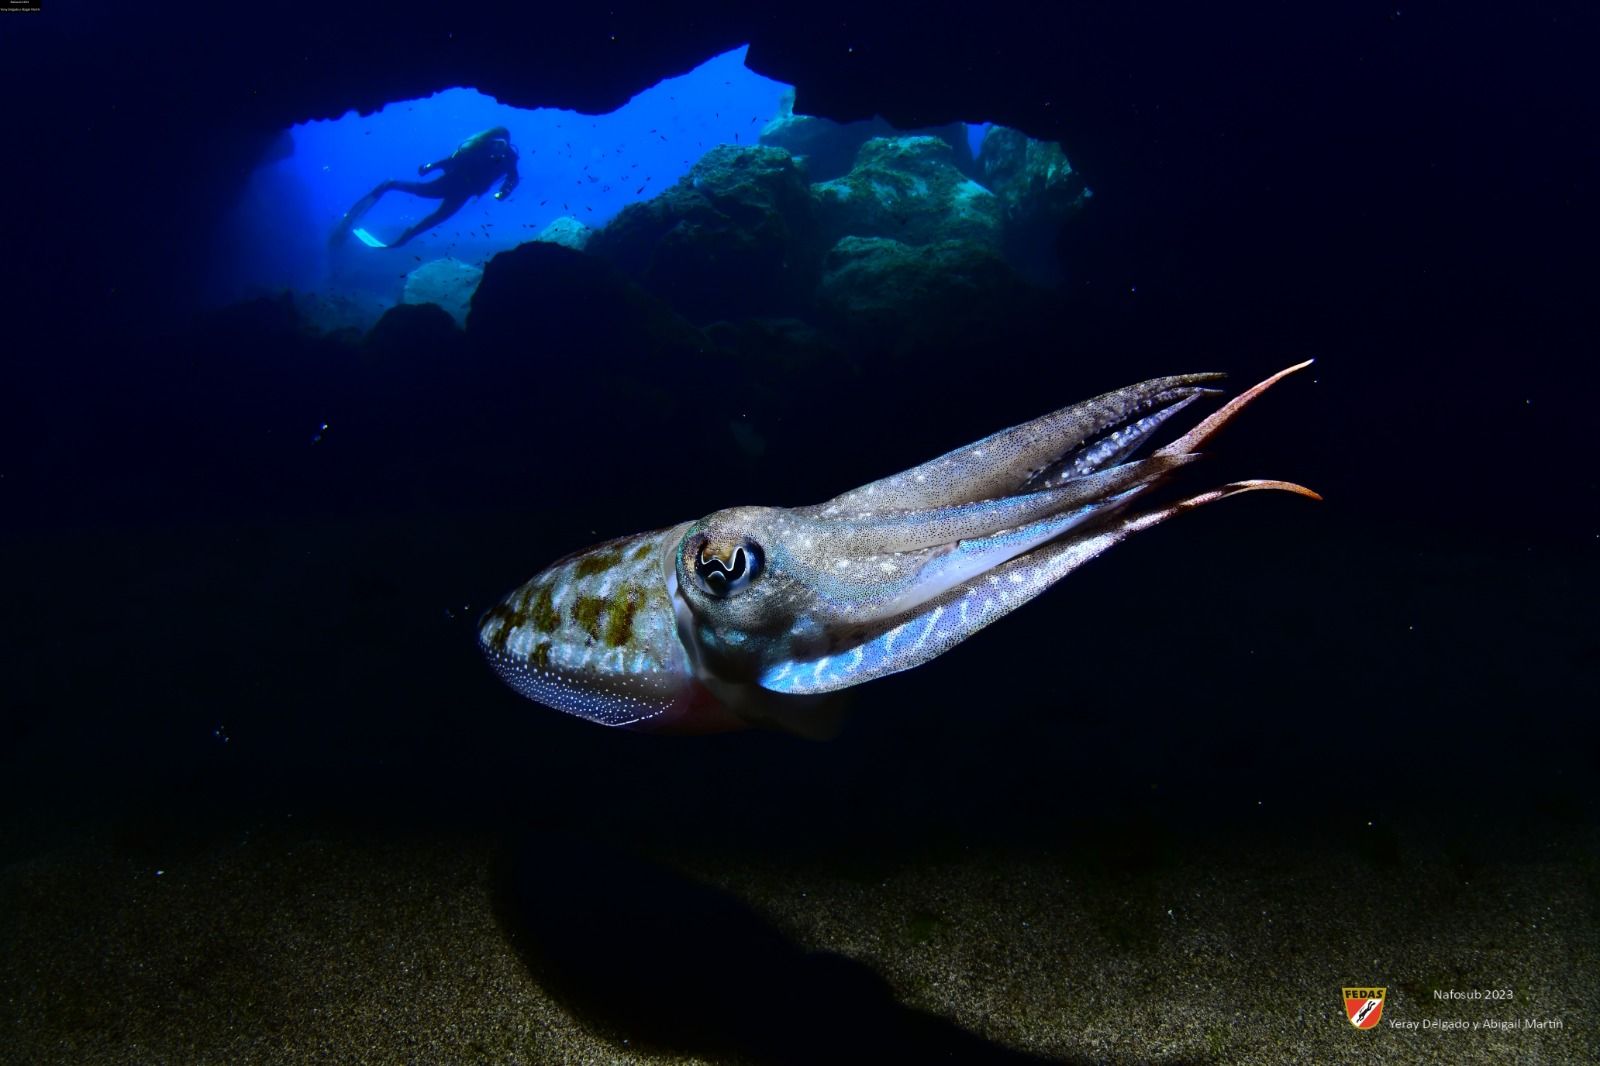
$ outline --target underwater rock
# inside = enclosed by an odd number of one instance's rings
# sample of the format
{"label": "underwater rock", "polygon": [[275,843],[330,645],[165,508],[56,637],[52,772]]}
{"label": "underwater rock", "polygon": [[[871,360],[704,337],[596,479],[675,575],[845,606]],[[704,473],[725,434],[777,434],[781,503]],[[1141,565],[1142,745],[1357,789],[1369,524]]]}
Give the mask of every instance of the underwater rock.
{"label": "underwater rock", "polygon": [[862,146],[871,139],[883,137],[892,138],[906,134],[936,136],[951,146],[953,162],[965,172],[975,173],[975,162],[971,153],[966,124],[958,122],[934,129],[899,131],[881,117],[845,123],[817,116],[797,115],[793,112],[794,95],[791,89],[780,97],[778,114],[764,126],[759,136],[759,144],[786,149],[804,170],[808,181],[815,183],[842,177],[850,171]]}
{"label": "underwater rock", "polygon": [[675,354],[697,351],[706,346],[704,335],[659,299],[641,289],[608,264],[592,256],[549,243],[533,241],[496,255],[487,263],[468,318],[468,334],[478,349],[502,360],[568,364],[588,351],[614,351],[611,369],[652,368],[665,361],[670,368],[660,372],[663,382],[671,379],[670,363]]}
{"label": "underwater rock", "polygon": [[725,404],[725,433],[715,453],[749,471],[768,461],[803,466],[814,441],[809,433],[786,431],[786,426],[807,425],[821,411],[830,409],[829,399],[842,381],[859,380],[860,368],[843,346],[841,338],[810,320],[790,317],[723,320],[704,327],[707,349],[695,357],[702,381],[739,381],[737,404]]}
{"label": "underwater rock", "polygon": [[946,240],[915,247],[889,238],[852,236],[841,239],[825,257],[817,297],[819,308],[841,332],[860,342],[880,343],[892,338],[899,349],[947,343],[992,328],[992,320],[1011,315],[1028,293],[1025,285],[1006,261],[993,249],[966,240]]}
{"label": "underwater rock", "polygon": [[806,303],[814,285],[819,246],[815,244],[811,197],[804,178],[788,152],[778,148],[722,145],[708,151],[681,180],[651,200],[629,205],[591,239],[586,249],[671,303],[680,312],[696,322],[783,312]]}
{"label": "underwater rock", "polygon": [[445,310],[460,326],[464,327],[472,300],[483,274],[483,269],[451,257],[446,257],[427,262],[409,273],[406,277],[402,299],[402,304],[434,304]]}
{"label": "underwater rock", "polygon": [[459,327],[464,320],[434,301],[403,303],[387,310],[365,337],[365,346],[368,353],[381,356],[388,352],[420,349],[431,352],[454,346],[461,337]]}
{"label": "underwater rock", "polygon": [[288,301],[307,329],[324,334],[348,334],[347,339],[354,340],[372,328],[388,305],[342,293],[290,290],[285,290],[281,298]]}
{"label": "underwater rock", "polygon": [[958,239],[998,249],[1001,237],[1001,208],[994,194],[961,172],[953,147],[939,136],[919,135],[875,138],[862,145],[851,171],[843,177],[811,186],[823,232],[831,244],[842,237],[885,237],[912,246]]}
{"label": "underwater rock", "polygon": [[707,327],[704,332],[711,343],[729,354],[740,364],[753,383],[779,393],[790,394],[796,392],[795,381],[807,375],[837,373],[846,361],[846,355],[831,334],[807,320],[796,318],[748,318],[719,322]]}
{"label": "underwater rock", "polygon": [[1017,267],[1036,280],[1052,280],[1060,274],[1053,246],[1061,225],[1080,211],[1092,194],[1057,143],[1035,140],[1016,130],[995,126],[988,131],[979,150],[977,164],[980,177],[1001,204],[1006,254]]}
{"label": "underwater rock", "polygon": [[535,239],[543,242],[552,243],[577,250],[583,250],[596,231],[572,216],[561,216],[549,223],[538,235]]}
{"label": "underwater rock", "polygon": [[790,90],[781,96],[778,114],[765,125],[759,135],[759,144],[787,150],[803,168],[809,182],[820,182],[845,175],[851,169],[860,148],[870,139],[895,135],[896,131],[888,122],[879,117],[850,123],[842,123],[816,116],[798,115],[793,113],[794,94]]}
{"label": "underwater rock", "polygon": [[1042,217],[1063,218],[1080,209],[1089,193],[1082,178],[1072,167],[1059,143],[1036,140],[1019,131],[994,125],[987,132],[980,147],[977,163],[982,180],[1000,201],[1007,223]]}
{"label": "underwater rock", "polygon": [[[559,499],[579,499],[596,492],[621,502],[627,498],[614,490],[642,460],[648,464],[666,441],[682,455],[720,457],[737,454],[740,467],[751,468],[764,458],[748,450],[755,437],[729,429],[735,417],[770,443],[784,413],[798,409],[835,378],[823,372],[813,376],[813,392],[796,385],[782,361],[753,362],[744,350],[713,340],[655,296],[594,255],[535,240],[491,258],[472,306],[466,337],[474,381],[493,383],[478,400],[470,431],[478,446],[504,448],[494,466],[521,469],[527,483]],[[725,336],[745,336],[744,327],[717,325]],[[574,447],[583,453],[580,462],[562,458]],[[734,382],[737,396],[725,390]]]}

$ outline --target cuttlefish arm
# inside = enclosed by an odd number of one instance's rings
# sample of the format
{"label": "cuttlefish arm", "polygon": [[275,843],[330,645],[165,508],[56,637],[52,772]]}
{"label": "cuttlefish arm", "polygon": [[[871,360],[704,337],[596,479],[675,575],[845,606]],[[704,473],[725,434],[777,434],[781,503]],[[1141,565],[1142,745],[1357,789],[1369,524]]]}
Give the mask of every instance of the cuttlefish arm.
{"label": "cuttlefish arm", "polygon": [[696,732],[770,723],[803,731],[815,697],[922,664],[1035,597],[1073,570],[1126,538],[1183,512],[1241,492],[1271,489],[1318,498],[1304,487],[1283,481],[1243,481],[1156,507],[1141,505],[1247,404],[1305,362],[1262,381],[1144,460],[1131,458],[1162,424],[1211,391],[1212,373],[1153,379],[1044,416],[814,506],[797,508],[740,507],[667,529],[612,541],[561,560],[507,597],[480,622],[479,643],[506,682],[534,700],[603,724]]}
{"label": "cuttlefish arm", "polygon": [[[921,665],[1032,599],[1069,573],[1135,533],[1154,526],[1178,514],[1244,492],[1266,490],[1284,491],[1321,500],[1316,492],[1291,482],[1271,480],[1239,481],[1148,512],[1126,514],[1131,499],[1161,481],[1169,467],[1127,489],[1120,485],[1056,519],[1069,521],[1065,528],[1082,527],[1092,519],[1113,518],[1076,537],[1050,533],[1042,547],[1023,552],[938,594],[870,638],[859,640],[837,653],[780,663],[762,675],[761,683],[766,689],[794,694],[814,694],[830,692]],[[1114,467],[1107,474],[1160,462],[1177,463],[1197,458],[1196,450],[1254,400],[1282,378],[1311,364],[1309,360],[1281,371],[1241,394],[1145,462]],[[1104,474],[1081,478],[1074,484],[1083,484]],[[1050,523],[1040,523],[1043,532],[1050,532]]]}
{"label": "cuttlefish arm", "polygon": [[818,517],[838,517],[866,511],[923,509],[1008,496],[1033,488],[1043,488],[1105,468],[1139,447],[1164,422],[1202,396],[1216,392],[1201,385],[1222,379],[1221,373],[1204,373],[1154,379],[1107,393],[1010,428],[896,475],[875,481],[813,507],[797,509],[798,513]]}

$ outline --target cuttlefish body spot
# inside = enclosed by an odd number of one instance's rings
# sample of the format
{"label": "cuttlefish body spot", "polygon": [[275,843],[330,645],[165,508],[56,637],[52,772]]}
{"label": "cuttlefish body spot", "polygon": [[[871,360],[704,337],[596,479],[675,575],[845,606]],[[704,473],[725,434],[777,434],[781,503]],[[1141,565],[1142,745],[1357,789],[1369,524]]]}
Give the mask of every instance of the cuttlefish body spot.
{"label": "cuttlefish body spot", "polygon": [[656,531],[611,540],[558,560],[486,612],[479,624],[479,646],[501,677],[518,692],[550,707],[605,725],[679,732],[707,732],[757,725],[823,733],[828,694],[925,663],[1038,595],[1079,566],[1135,533],[1206,503],[1247,491],[1273,489],[1318,498],[1290,481],[1243,481],[1157,505],[1148,497],[1199,456],[1202,444],[1268,387],[1307,364],[1302,362],[1247,390],[1171,442],[1141,457],[1165,422],[1208,394],[1221,374],[1195,374],[1153,379],[1056,411],[818,504],[802,508],[738,507]]}

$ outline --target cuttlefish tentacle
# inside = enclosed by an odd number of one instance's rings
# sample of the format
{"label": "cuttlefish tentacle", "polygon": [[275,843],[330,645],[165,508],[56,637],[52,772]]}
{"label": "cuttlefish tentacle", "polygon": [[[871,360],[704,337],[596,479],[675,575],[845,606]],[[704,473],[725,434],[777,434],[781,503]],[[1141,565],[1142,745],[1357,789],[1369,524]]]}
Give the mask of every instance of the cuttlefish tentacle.
{"label": "cuttlefish tentacle", "polygon": [[800,730],[817,696],[920,665],[1032,599],[1073,570],[1126,538],[1182,512],[1241,492],[1270,489],[1318,497],[1290,481],[1243,481],[1154,508],[1140,502],[1196,457],[1197,449],[1256,397],[1304,363],[1271,376],[1144,460],[1130,458],[1162,424],[1212,390],[1203,386],[1221,375],[1202,374],[1153,379],[1047,415],[809,508],[732,508],[691,523],[606,543],[556,563],[489,612],[480,626],[480,643],[508,684],[538,701],[601,723],[691,731],[773,723]]}

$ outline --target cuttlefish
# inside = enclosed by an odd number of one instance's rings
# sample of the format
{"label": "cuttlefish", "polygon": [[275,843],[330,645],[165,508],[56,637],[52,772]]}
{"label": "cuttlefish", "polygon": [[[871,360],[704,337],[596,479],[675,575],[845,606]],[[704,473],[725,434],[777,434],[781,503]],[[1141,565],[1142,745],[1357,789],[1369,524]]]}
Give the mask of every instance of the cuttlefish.
{"label": "cuttlefish", "polygon": [[1307,363],[1300,363],[1245,391],[1175,440],[1135,459],[1163,424],[1208,394],[1220,374],[1205,373],[1155,378],[1055,411],[818,504],[799,508],[741,506],[658,530],[610,540],[560,559],[506,597],[479,621],[479,646],[501,677],[518,692],[552,708],[605,725],[699,733],[768,724],[802,733],[825,695],[924,664],[1032,599],[1077,568],[1133,534],[1207,503],[1252,490],[1280,490],[1317,499],[1315,492],[1289,481],[1247,480],[1161,504],[1147,498],[1200,455],[1198,449],[1255,397]]}

